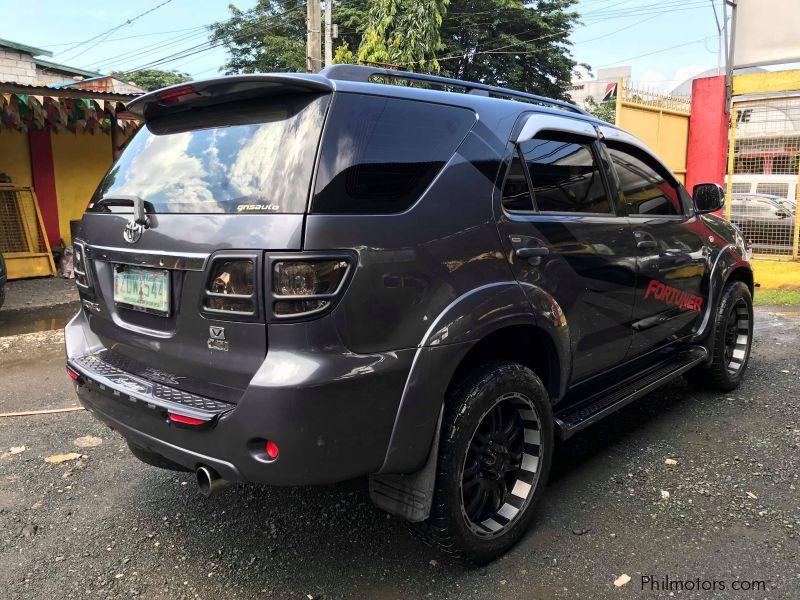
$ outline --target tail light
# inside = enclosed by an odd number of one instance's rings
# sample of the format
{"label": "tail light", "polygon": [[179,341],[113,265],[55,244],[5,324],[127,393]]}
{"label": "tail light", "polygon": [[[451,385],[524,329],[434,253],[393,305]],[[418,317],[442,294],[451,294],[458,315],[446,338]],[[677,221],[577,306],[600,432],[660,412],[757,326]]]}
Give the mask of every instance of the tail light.
{"label": "tail light", "polygon": [[320,314],[331,307],[342,290],[350,269],[351,261],[348,257],[315,256],[301,259],[275,258],[271,261],[272,312],[275,319],[285,319],[300,318]]}
{"label": "tail light", "polygon": [[208,312],[236,316],[253,316],[257,314],[257,308],[255,288],[256,259],[249,257],[225,257],[216,259],[212,265],[203,303],[204,310]]}
{"label": "tail light", "polygon": [[76,240],[73,243],[73,270],[76,283],[79,288],[88,292],[93,292],[92,284],[90,272],[88,265],[88,259],[86,256],[86,248],[84,242]]}

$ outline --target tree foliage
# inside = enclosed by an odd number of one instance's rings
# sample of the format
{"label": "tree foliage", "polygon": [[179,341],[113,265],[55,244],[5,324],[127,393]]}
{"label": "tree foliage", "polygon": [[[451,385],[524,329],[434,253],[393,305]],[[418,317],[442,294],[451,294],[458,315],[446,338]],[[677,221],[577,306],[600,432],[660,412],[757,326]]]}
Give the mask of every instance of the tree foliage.
{"label": "tree foliage", "polygon": [[442,39],[444,47],[438,55],[443,74],[451,77],[483,82],[563,99],[576,62],[571,58],[569,36],[580,15],[570,9],[577,0],[450,0],[450,5],[442,25]]}
{"label": "tree foliage", "polygon": [[231,15],[227,20],[210,26],[212,42],[221,43],[228,49],[229,58],[222,69],[228,74],[240,73],[304,71],[306,67],[306,16],[305,5],[299,5],[294,9],[286,10],[283,5],[275,0],[259,0],[254,8],[244,12],[232,4],[228,5]]}
{"label": "tree foliage", "polygon": [[151,91],[176,84],[192,80],[188,74],[172,70],[168,71],[155,69],[145,69],[130,73],[111,73],[112,77],[135,85],[147,91]]}
{"label": "tree foliage", "polygon": [[[299,4],[294,8],[285,8],[286,4],[273,0],[259,0],[255,7],[244,12],[232,4],[228,5],[231,15],[227,20],[210,26],[211,41],[225,45],[230,56],[223,69],[227,74],[261,72],[301,72],[306,70],[306,3]],[[340,38],[334,41],[334,53],[339,45],[347,45],[351,48],[357,48],[361,38],[361,30],[366,18],[368,0],[350,0],[340,7],[334,4],[333,17],[340,29]]]}
{"label": "tree foliage", "polygon": [[[414,71],[431,72],[564,98],[575,63],[570,54],[569,36],[579,17],[572,9],[577,0],[342,0],[334,4],[333,21],[339,25],[340,37],[334,41],[334,62],[392,64]],[[306,66],[306,39],[305,4],[290,10],[276,0],[259,0],[254,9],[243,11],[230,4],[231,19],[211,26],[212,40],[227,46],[229,58],[224,67],[226,73],[304,71]]]}
{"label": "tree foliage", "polygon": [[597,102],[592,96],[588,96],[584,103],[584,109],[595,117],[610,123],[615,123],[616,113],[616,101],[605,101]]}
{"label": "tree foliage", "polygon": [[445,12],[450,0],[372,0],[358,55],[359,62],[381,63],[400,66],[409,70],[425,72],[439,72],[437,54],[442,48],[440,30]]}

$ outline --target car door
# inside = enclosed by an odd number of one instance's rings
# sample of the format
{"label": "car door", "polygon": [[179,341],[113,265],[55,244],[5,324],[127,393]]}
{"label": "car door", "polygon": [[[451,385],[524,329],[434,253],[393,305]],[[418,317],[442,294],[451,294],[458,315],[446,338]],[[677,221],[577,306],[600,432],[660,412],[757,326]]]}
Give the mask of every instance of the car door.
{"label": "car door", "polygon": [[709,233],[705,225],[695,214],[688,195],[667,168],[630,135],[626,140],[612,134],[604,140],[604,147],[609,156],[612,167],[610,180],[616,189],[617,202],[627,213],[637,250],[637,279],[632,327],[634,331],[629,357],[635,357],[687,335],[700,317],[706,299],[705,284],[708,250],[707,246]]}
{"label": "car door", "polygon": [[495,207],[499,232],[512,269],[533,302],[542,297],[555,304],[566,319],[573,357],[572,380],[577,381],[615,365],[624,359],[630,343],[635,275],[635,247],[630,227],[625,218],[617,215],[609,194],[594,127],[586,122],[563,119],[557,125],[562,131],[545,130],[515,145],[504,185],[502,201]]}

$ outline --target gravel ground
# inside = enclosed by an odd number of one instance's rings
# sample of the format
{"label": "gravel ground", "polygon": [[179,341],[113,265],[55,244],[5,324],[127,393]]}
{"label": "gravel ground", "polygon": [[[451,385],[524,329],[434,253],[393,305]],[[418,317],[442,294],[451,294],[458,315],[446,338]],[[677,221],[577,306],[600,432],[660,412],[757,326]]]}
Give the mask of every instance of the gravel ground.
{"label": "gravel ground", "polygon": [[2,311],[27,310],[53,306],[62,304],[77,303],[79,299],[77,290],[74,280],[56,277],[15,280],[7,283],[6,298]]}
{"label": "gravel ground", "polygon": [[[408,536],[402,523],[372,507],[363,481],[322,488],[269,488],[238,484],[212,499],[198,495],[188,474],[167,472],[137,463],[120,437],[91,418],[85,411],[0,419],[0,588],[6,598],[285,598],[603,598],[800,598],[800,369],[795,351],[800,343],[800,313],[758,308],[756,342],[749,371],[742,387],[731,395],[692,391],[682,380],[641,400],[558,447],[552,478],[534,527],[511,553],[486,567],[471,570],[452,563]],[[64,374],[59,334],[0,338],[0,367],[4,383],[0,405],[22,410],[73,404],[71,388]],[[650,588],[646,579],[718,582],[716,592],[670,592]],[[733,583],[766,582],[762,591],[730,591]],[[79,457],[56,465],[45,462],[47,456],[76,452]],[[614,580],[628,574],[630,582],[617,589]]]}

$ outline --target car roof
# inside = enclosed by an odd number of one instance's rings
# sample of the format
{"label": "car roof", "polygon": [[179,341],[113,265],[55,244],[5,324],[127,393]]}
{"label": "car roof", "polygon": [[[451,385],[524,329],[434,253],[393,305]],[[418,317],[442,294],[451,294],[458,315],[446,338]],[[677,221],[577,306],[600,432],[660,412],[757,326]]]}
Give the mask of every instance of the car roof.
{"label": "car roof", "polygon": [[[478,114],[502,107],[501,111],[542,112],[561,117],[581,120],[597,125],[616,126],[599,119],[576,106],[565,101],[478,83],[353,65],[335,65],[318,74],[294,73],[271,73],[224,76],[178,84],[144,94],[129,103],[127,111],[146,121],[163,116],[164,110],[163,97],[178,94],[183,90],[195,91],[197,96],[211,98],[225,94],[235,95],[239,98],[255,95],[276,95],[294,93],[323,93],[346,92],[411,99],[472,109]],[[411,79],[424,86],[390,84],[373,81],[371,75],[393,80]],[[467,92],[452,91],[459,88]]]}

